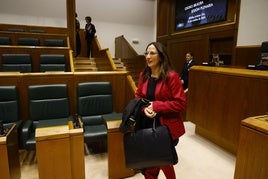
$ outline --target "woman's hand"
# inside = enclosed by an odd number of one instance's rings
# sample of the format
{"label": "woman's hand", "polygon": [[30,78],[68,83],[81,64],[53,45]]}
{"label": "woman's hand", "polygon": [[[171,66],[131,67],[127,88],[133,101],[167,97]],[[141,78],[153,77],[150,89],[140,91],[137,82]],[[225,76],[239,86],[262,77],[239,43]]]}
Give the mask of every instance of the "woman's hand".
{"label": "woman's hand", "polygon": [[149,106],[144,109],[144,111],[145,115],[149,118],[154,118],[155,117],[157,113],[153,111],[152,104],[152,102],[150,102]]}

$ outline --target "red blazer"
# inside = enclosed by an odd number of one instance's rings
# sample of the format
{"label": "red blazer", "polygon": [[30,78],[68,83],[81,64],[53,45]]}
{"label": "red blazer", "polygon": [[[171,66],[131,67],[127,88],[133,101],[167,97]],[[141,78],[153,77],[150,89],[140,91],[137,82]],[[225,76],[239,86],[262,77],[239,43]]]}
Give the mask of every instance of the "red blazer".
{"label": "red blazer", "polygon": [[[185,130],[182,118],[180,113],[185,110],[187,105],[184,90],[180,81],[179,74],[174,71],[168,71],[169,79],[165,82],[163,79],[157,83],[155,91],[155,101],[153,101],[153,110],[158,113],[161,125],[167,125],[171,133],[173,139],[177,139],[186,132]],[[148,83],[148,79],[144,82],[142,82],[142,71],[139,76],[139,82],[137,90],[135,96],[138,98],[146,98],[146,95]]]}

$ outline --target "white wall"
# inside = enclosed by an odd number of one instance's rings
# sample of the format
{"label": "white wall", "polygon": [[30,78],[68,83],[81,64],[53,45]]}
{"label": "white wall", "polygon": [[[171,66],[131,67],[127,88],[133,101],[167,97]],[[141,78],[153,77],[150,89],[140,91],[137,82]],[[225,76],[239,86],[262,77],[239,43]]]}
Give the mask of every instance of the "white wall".
{"label": "white wall", "polygon": [[[102,48],[103,48],[109,47],[111,55],[114,56],[114,51],[115,51],[114,47],[115,43],[115,37],[117,37],[123,35],[132,46],[138,53],[139,54],[143,54],[148,43],[155,40],[154,28],[149,26],[142,26],[127,24],[117,24],[106,22],[94,22],[97,31],[96,36],[97,34],[98,39],[101,43]],[[132,43],[133,38],[134,39],[138,39],[140,43],[136,44]]]}
{"label": "white wall", "polygon": [[[104,0],[76,0],[76,7],[79,20],[81,24],[81,28],[84,28],[85,24],[84,16],[92,16],[92,23],[96,26],[97,34],[96,32],[102,48],[109,48],[111,55],[114,56],[114,41],[116,37],[123,35],[138,53],[142,54],[147,44],[152,41],[155,41],[156,37],[156,0],[114,0],[110,1]],[[66,27],[66,0],[45,0],[1,0],[0,5],[0,23],[13,24],[19,24],[45,26]],[[131,43],[133,39],[138,39],[140,43],[136,44]]]}
{"label": "white wall", "polygon": [[238,33],[237,46],[242,46],[259,45],[264,41],[268,41],[268,22],[267,24],[268,12],[267,8],[268,6],[268,0],[241,0],[240,15],[239,26]]}

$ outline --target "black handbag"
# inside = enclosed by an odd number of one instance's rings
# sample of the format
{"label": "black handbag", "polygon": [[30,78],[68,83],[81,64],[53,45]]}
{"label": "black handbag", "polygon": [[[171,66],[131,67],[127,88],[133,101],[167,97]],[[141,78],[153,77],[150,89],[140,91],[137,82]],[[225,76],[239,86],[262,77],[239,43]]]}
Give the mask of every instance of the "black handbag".
{"label": "black handbag", "polygon": [[124,134],[124,145],[125,159],[126,167],[130,169],[141,169],[151,167],[157,167],[169,165],[173,165],[178,163],[178,158],[168,127],[164,125],[159,126],[155,127],[155,119],[152,128],[147,128],[138,130],[134,132],[131,132]]}

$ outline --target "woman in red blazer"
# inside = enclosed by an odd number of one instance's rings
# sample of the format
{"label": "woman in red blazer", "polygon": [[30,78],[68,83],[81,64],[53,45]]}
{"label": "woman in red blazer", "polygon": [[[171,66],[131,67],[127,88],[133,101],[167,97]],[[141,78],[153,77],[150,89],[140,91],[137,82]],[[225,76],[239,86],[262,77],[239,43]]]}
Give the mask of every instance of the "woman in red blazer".
{"label": "woman in red blazer", "polygon": [[[149,106],[145,107],[142,112],[147,117],[145,122],[146,126],[143,127],[152,127],[153,118],[157,120],[159,125],[167,125],[174,141],[174,145],[177,145],[179,137],[183,135],[185,131],[184,125],[180,113],[186,109],[186,99],[182,85],[178,73],[172,70],[170,61],[165,48],[161,43],[157,42],[153,42],[147,45],[145,54],[147,66],[145,67],[144,71],[140,73],[138,87],[135,96],[138,98],[146,98],[151,101]],[[176,177],[174,169],[172,165],[160,167],[147,168],[142,171],[146,179],[151,179],[158,178],[160,168],[165,175],[167,179],[175,179]]]}

